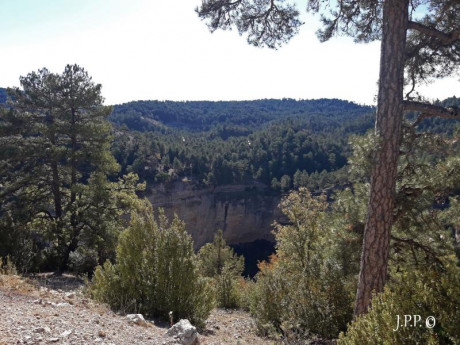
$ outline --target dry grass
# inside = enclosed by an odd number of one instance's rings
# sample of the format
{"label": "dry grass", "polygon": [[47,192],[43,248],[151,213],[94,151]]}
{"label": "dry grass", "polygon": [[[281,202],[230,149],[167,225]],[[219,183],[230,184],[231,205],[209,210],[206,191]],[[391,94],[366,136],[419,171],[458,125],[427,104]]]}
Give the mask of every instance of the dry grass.
{"label": "dry grass", "polygon": [[32,280],[23,278],[17,275],[10,275],[0,274],[0,287],[16,291],[17,292],[25,294],[34,294],[37,290],[37,284]]}

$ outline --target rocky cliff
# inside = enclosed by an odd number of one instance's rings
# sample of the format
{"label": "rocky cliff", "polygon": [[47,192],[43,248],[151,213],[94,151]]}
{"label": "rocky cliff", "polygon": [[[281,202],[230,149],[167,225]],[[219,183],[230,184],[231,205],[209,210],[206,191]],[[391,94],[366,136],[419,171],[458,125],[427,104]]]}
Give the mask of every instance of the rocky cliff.
{"label": "rocky cliff", "polygon": [[271,233],[273,221],[281,219],[281,213],[277,206],[280,200],[280,196],[269,192],[264,185],[254,185],[250,186],[240,185],[221,186],[214,188],[199,188],[190,183],[184,182],[177,182],[167,185],[157,185],[152,188],[148,197],[154,207],[161,207],[165,209],[165,213],[169,216],[176,214],[185,221],[187,231],[192,235],[196,249],[213,240],[214,233],[219,229],[223,229],[224,237],[228,244],[237,244],[248,243],[260,240],[275,241]]}

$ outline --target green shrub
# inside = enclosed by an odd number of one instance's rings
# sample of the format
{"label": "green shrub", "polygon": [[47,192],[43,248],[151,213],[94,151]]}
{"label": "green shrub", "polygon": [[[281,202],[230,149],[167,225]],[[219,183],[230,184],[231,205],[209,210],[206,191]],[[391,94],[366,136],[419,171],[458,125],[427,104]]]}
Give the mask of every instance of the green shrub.
{"label": "green shrub", "polygon": [[352,278],[345,276],[341,263],[344,258],[339,258],[334,248],[342,248],[334,243],[338,237],[326,223],[326,212],[327,204],[324,197],[313,198],[305,188],[300,188],[298,192],[294,192],[284,199],[280,205],[283,212],[289,220],[289,225],[277,224],[275,232],[277,255],[271,257],[270,262],[260,264],[250,304],[251,313],[255,316],[259,331],[265,335],[281,335],[288,341],[298,338],[317,336],[324,338],[333,338],[345,329],[347,322],[351,321],[354,284],[349,283]]}
{"label": "green shrub", "polygon": [[219,307],[234,308],[240,306],[240,291],[239,287],[242,273],[244,269],[244,258],[235,254],[232,248],[227,245],[223,237],[223,233],[220,229],[215,235],[212,243],[208,243],[203,246],[198,253],[200,274],[205,277],[212,278],[216,292],[216,299]]}
{"label": "green shrub", "polygon": [[235,289],[238,293],[237,292],[238,298],[238,307],[246,311],[250,311],[250,306],[252,300],[253,300],[255,281],[249,278],[247,278],[239,277],[237,281],[236,287]]}
{"label": "green shrub", "polygon": [[185,224],[176,217],[169,223],[161,208],[156,220],[151,206],[145,203],[141,212],[133,213],[129,228],[121,234],[117,250],[117,263],[113,265],[106,261],[103,267],[97,268],[92,282],[89,287],[90,292],[95,299],[107,303],[115,308],[131,312],[139,312],[149,316],[167,319],[168,313],[172,310],[174,319],[187,318],[197,325],[201,326],[213,307],[213,292],[208,280],[199,276],[191,236],[185,232]]}
{"label": "green shrub", "polygon": [[298,338],[304,339],[318,336],[322,338],[333,338],[338,335],[340,331],[344,330],[352,315],[352,297],[341,280],[341,273],[337,268],[325,263],[318,276],[303,275],[299,272],[290,271],[278,257],[272,255],[270,263],[263,263],[259,265],[260,271],[257,276],[257,280],[253,288],[250,307],[251,312],[255,317],[259,333],[266,336],[282,336],[289,339]]}
{"label": "green shrub", "polygon": [[281,326],[286,315],[287,308],[289,308],[289,293],[287,289],[285,277],[278,268],[278,256],[272,255],[269,262],[263,262],[259,263],[259,271],[256,277],[256,282],[253,287],[250,303],[250,308],[251,314],[255,317],[258,330],[261,335],[266,336],[277,336],[281,331]]}
{"label": "green shrub", "polygon": [[7,275],[15,275],[17,274],[17,270],[14,263],[12,261],[10,257],[11,256],[8,256],[5,258],[0,257],[0,274]]}
{"label": "green shrub", "polygon": [[99,259],[98,254],[96,250],[91,248],[87,248],[83,246],[80,246],[74,251],[70,253],[69,258],[69,269],[78,275],[82,275],[86,274],[90,275],[93,273],[94,269],[98,264]]}
{"label": "green shrub", "polygon": [[[401,274],[397,280],[387,285],[384,292],[374,297],[372,301],[372,306],[368,313],[359,317],[350,325],[346,334],[341,333],[338,344],[343,345],[379,344],[386,345],[437,344],[460,344],[460,268],[448,264],[444,272],[437,269],[428,269]],[[404,315],[420,315],[421,321],[417,323],[417,327],[413,327],[413,319],[408,327],[404,327]],[[426,326],[426,319],[432,315],[435,319],[435,326],[431,328]],[[400,327],[397,326],[397,314],[400,318]]]}
{"label": "green shrub", "polygon": [[43,255],[42,250],[44,243],[38,234],[31,230],[32,226],[24,221],[18,215],[16,219],[10,215],[9,212],[5,212],[1,218],[0,216],[0,256],[5,257],[9,256],[11,261],[12,261],[19,272],[22,273],[34,272],[38,270],[43,261]]}

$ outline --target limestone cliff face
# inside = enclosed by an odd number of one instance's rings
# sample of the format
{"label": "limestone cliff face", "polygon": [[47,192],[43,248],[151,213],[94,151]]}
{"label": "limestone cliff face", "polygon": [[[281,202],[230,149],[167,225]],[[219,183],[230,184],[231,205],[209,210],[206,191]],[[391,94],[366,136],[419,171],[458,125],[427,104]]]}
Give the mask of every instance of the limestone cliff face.
{"label": "limestone cliff face", "polygon": [[259,239],[274,241],[274,237],[271,233],[273,221],[282,218],[278,206],[281,196],[268,193],[264,186],[248,186],[240,185],[222,186],[214,188],[199,188],[191,184],[182,182],[176,182],[168,185],[157,185],[152,188],[152,192],[148,197],[154,207],[161,207],[165,209],[165,213],[170,217],[176,214],[185,221],[187,231],[192,235],[196,249],[213,240],[214,234],[218,229],[222,229],[226,240],[228,244],[248,243]]}

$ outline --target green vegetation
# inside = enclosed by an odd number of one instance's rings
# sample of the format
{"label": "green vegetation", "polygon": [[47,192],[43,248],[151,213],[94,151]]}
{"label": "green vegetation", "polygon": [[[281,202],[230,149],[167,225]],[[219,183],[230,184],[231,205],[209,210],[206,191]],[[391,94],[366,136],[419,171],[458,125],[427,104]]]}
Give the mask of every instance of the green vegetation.
{"label": "green vegetation", "polygon": [[[215,186],[229,184],[244,184],[263,183],[276,192],[284,192],[292,188],[306,187],[315,192],[328,188],[352,184],[345,167],[351,152],[348,142],[351,135],[362,135],[373,126],[374,117],[372,108],[338,100],[306,100],[300,101],[285,99],[236,102],[174,102],[140,101],[115,106],[110,118],[117,126],[112,147],[112,152],[122,167],[122,173],[134,172],[150,185],[157,183],[186,179],[203,186]],[[426,119],[419,124],[421,129],[452,135],[456,122],[448,119]],[[459,101],[454,97],[438,103],[447,106],[458,106]],[[407,118],[416,119],[413,112]]]}
{"label": "green vegetation", "polygon": [[334,338],[340,331],[344,330],[347,322],[351,321],[352,312],[353,290],[354,284],[349,284],[357,270],[350,272],[342,266],[350,257],[343,259],[345,253],[339,251],[342,242],[350,236],[345,229],[336,228],[328,223],[327,204],[324,196],[313,198],[307,189],[302,188],[297,192],[293,192],[283,200],[280,207],[289,220],[289,225],[277,225],[275,233],[276,239],[276,256],[272,256],[269,263],[260,263],[260,272],[257,274],[250,309],[256,318],[259,330],[265,335],[281,334],[288,340],[303,339],[313,336],[319,336],[323,338]]}
{"label": "green vegetation", "polygon": [[196,257],[193,250],[193,242],[190,235],[186,233],[184,224],[176,217],[170,223],[160,209],[156,220],[150,204],[146,201],[140,206],[140,210],[133,213],[130,225],[120,236],[115,265],[108,261],[102,266],[97,268],[92,282],[89,287],[91,294],[95,299],[107,303],[116,309],[120,309],[126,312],[139,312],[152,317],[160,317],[167,320],[169,312],[173,311],[173,316],[176,321],[182,318],[187,318],[197,325],[202,326],[214,305],[214,293],[207,279],[201,277],[198,272]]}
{"label": "green vegetation", "polygon": [[119,166],[110,152],[111,126],[106,120],[112,109],[102,105],[101,84],[94,84],[84,69],[76,65],[68,65],[62,74],[51,73],[45,68],[20,78],[22,89],[9,89],[12,100],[9,108],[0,109],[0,256],[11,255],[11,259],[21,271],[35,271],[45,269],[66,270],[71,264],[78,271],[92,272],[94,264],[113,257],[118,234],[123,226],[123,215],[127,213],[137,187],[137,176],[131,175],[117,180]]}
{"label": "green vegetation", "polygon": [[[335,193],[333,202],[327,205],[322,197],[312,198],[307,190],[301,188],[284,199],[280,207],[289,220],[288,225],[276,225],[276,255],[267,263],[262,263],[251,295],[250,306],[261,333],[280,336],[287,341],[309,337],[333,338],[347,329],[347,323],[351,323],[349,332],[341,335],[343,344],[415,344],[430,340],[435,344],[456,344],[459,340],[458,327],[460,316],[457,311],[458,297],[453,297],[458,291],[459,268],[455,266],[459,258],[455,253],[458,247],[452,235],[460,222],[459,198],[460,168],[458,134],[453,134],[454,138],[431,133],[422,133],[406,122],[397,178],[398,182],[394,224],[390,246],[390,276],[386,292],[379,296],[369,313],[352,323],[352,305],[356,288],[369,187],[369,180],[372,158],[377,146],[376,137],[370,134],[352,139],[353,154],[350,158],[349,172],[354,187]],[[396,315],[417,314],[435,315],[440,325],[432,329],[406,329],[396,334],[392,331],[396,326]]]}
{"label": "green vegetation", "polygon": [[[122,165],[122,173],[135,172],[148,183],[165,182],[186,178],[198,184],[214,186],[229,184],[251,184],[256,181],[278,190],[286,191],[294,186],[307,186],[313,190],[347,183],[346,173],[342,169],[348,156],[347,139],[350,134],[362,134],[372,126],[372,108],[338,100],[321,100],[299,101],[287,100],[265,100],[241,102],[168,102],[144,101],[115,106],[111,119],[114,123],[125,126],[117,128],[112,151],[118,162]],[[134,125],[130,119],[136,119],[143,123]],[[127,131],[126,126],[137,131]]]}
{"label": "green vegetation", "polygon": [[217,295],[217,303],[219,307],[230,308],[240,306],[240,283],[242,274],[244,269],[244,258],[237,256],[224,240],[222,231],[218,230],[214,237],[214,242],[203,245],[198,253],[199,267],[199,271],[202,276],[213,278],[214,283]]}
{"label": "green vegetation", "polygon": [[[451,263],[446,263],[445,269],[441,271],[428,267],[422,268],[418,270],[395,275],[391,283],[386,286],[384,293],[377,295],[373,300],[371,309],[368,314],[358,317],[350,326],[346,334],[341,334],[338,345],[382,344],[403,345],[430,344],[458,344],[460,337],[460,328],[458,322],[460,318],[460,269]],[[404,315],[411,315],[412,319],[406,325]],[[414,314],[419,315],[421,319],[416,323]],[[399,315],[400,321],[396,320]]]}
{"label": "green vegetation", "polygon": [[361,106],[354,103],[335,99],[304,100],[284,99],[280,100],[270,99],[250,101],[221,101],[217,102],[193,101],[182,102],[164,101],[139,101],[116,105],[110,118],[112,122],[118,125],[126,125],[130,130],[145,131],[166,131],[171,128],[199,132],[210,132],[210,136],[218,136],[224,139],[237,136],[246,136],[256,129],[273,121],[300,118],[306,119],[314,128],[319,128],[329,124],[329,126],[339,126],[341,119],[354,119],[373,110],[371,106]]}

